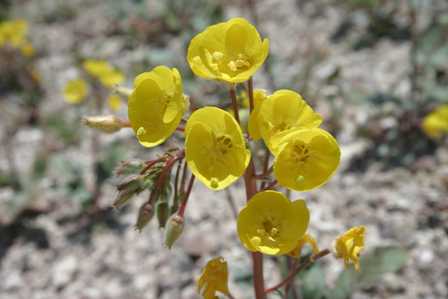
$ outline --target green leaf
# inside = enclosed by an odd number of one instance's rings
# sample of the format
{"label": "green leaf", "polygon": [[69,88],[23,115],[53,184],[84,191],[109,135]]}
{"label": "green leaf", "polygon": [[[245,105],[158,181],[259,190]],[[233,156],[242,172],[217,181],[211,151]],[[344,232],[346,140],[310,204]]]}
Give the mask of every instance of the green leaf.
{"label": "green leaf", "polygon": [[325,274],[322,268],[319,264],[314,264],[310,269],[305,271],[300,274],[301,290],[303,299],[322,299],[327,298],[328,291],[328,287],[326,286],[325,279]]}
{"label": "green leaf", "polygon": [[379,247],[361,258],[361,271],[357,272],[352,268],[343,271],[339,276],[337,280],[335,289],[331,291],[332,298],[337,299],[345,299],[350,297],[352,293],[358,289],[368,287],[372,285],[384,275],[384,274],[397,271],[405,264],[408,257],[406,251],[398,247],[392,246],[387,246],[385,247]]}

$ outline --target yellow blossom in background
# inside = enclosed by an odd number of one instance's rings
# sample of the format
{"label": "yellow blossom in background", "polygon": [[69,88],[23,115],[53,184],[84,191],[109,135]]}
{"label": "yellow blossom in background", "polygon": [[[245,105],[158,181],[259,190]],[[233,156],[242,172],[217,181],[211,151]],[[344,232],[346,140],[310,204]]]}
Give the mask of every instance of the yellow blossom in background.
{"label": "yellow blossom in background", "polygon": [[117,95],[113,94],[109,96],[107,100],[109,108],[113,111],[118,111],[120,108],[122,104],[121,97]]}
{"label": "yellow blossom in background", "polygon": [[448,134],[448,105],[446,104],[440,106],[437,108],[423,119],[422,126],[423,131],[430,137],[436,139],[441,138],[444,134]]}
{"label": "yellow blossom in background", "polygon": [[[270,150],[275,156],[278,146],[278,144],[272,142],[271,138],[275,135],[288,130],[296,128],[317,128],[322,122],[322,117],[311,108],[303,99],[299,94],[291,90],[279,90],[266,98],[262,103],[257,114],[254,116],[252,121],[258,124],[259,133]],[[258,137],[256,133],[254,137]]]}
{"label": "yellow blossom in background", "polygon": [[176,129],[180,122],[185,112],[187,104],[186,99],[183,93],[182,81],[179,72],[174,68],[171,69],[165,66],[158,66],[151,71],[143,73],[137,76],[134,81],[134,89],[129,97],[128,108],[128,114],[131,125],[140,143],[146,147],[153,147],[158,145],[165,141]]}
{"label": "yellow blossom in background", "polygon": [[244,246],[250,251],[271,255],[282,255],[291,252],[297,245],[299,240],[303,238],[308,227],[309,221],[309,212],[304,200],[289,201],[282,193],[275,191],[264,191],[256,194],[250,199],[247,205],[243,208],[238,216],[237,223],[237,229],[239,237]]}
{"label": "yellow blossom in background", "polygon": [[88,90],[88,86],[86,82],[82,79],[75,79],[68,81],[64,89],[64,97],[65,101],[71,104],[77,104],[82,102],[85,98],[87,94]]}
{"label": "yellow blossom in background", "polygon": [[320,186],[328,181],[328,180],[338,167],[340,160],[340,150],[337,142],[332,135],[320,128],[315,128],[311,129],[297,129],[288,131],[276,136],[274,140],[279,146],[278,154],[274,162],[274,173],[280,185],[298,191],[305,191],[313,189]]}
{"label": "yellow blossom in background", "polygon": [[198,291],[204,299],[214,299],[218,298],[216,294],[218,292],[227,295],[229,294],[228,283],[228,270],[227,263],[222,257],[218,257],[211,260],[207,263],[202,272],[202,273],[197,282]]}
{"label": "yellow blossom in background", "polygon": [[20,46],[20,50],[23,56],[28,57],[30,57],[34,55],[35,51],[31,43],[27,41],[21,44],[23,45]]}
{"label": "yellow blossom in background", "polygon": [[337,258],[343,258],[344,260],[345,267],[347,267],[352,263],[358,272],[360,269],[360,253],[364,248],[364,244],[365,232],[366,228],[363,226],[357,226],[350,229],[336,239],[334,245],[335,254]]}
{"label": "yellow blossom in background", "polygon": [[232,115],[224,110],[214,107],[205,107],[195,111],[188,120],[186,125],[185,132],[186,137],[185,146],[186,159],[189,167],[195,176],[208,187],[215,190],[220,190],[228,186],[242,176],[250,160],[250,152],[246,147],[245,141],[240,127]]}
{"label": "yellow blossom in background", "polygon": [[94,77],[100,81],[104,86],[108,87],[112,87],[123,82],[125,78],[121,72],[115,68],[108,62],[104,60],[87,59],[83,63],[83,67],[88,74]]}
{"label": "yellow blossom in background", "polygon": [[306,234],[305,234],[302,239],[299,240],[296,246],[292,251],[288,253],[288,255],[296,258],[300,258],[303,247],[308,243],[311,247],[313,256],[314,255],[320,252],[316,239],[311,236],[312,235]]}
{"label": "yellow blossom in background", "polygon": [[212,79],[224,81],[231,83],[240,83],[246,81],[255,73],[264,62],[269,52],[269,43],[268,39],[261,40],[260,36],[255,27],[243,18],[234,18],[225,22],[216,24],[208,27],[202,32],[196,35],[191,41],[188,48],[187,60],[193,72],[198,76],[207,79]]}
{"label": "yellow blossom in background", "polygon": [[26,36],[28,31],[28,23],[24,20],[13,20],[0,23],[0,46],[8,45],[15,48],[19,48],[26,40]]}

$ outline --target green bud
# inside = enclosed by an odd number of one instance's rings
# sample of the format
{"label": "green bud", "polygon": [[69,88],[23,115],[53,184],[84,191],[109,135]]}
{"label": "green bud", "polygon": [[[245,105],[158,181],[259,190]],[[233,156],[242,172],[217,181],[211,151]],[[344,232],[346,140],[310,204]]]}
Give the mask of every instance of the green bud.
{"label": "green bud", "polygon": [[170,216],[170,211],[168,202],[164,200],[160,201],[159,201],[156,206],[156,213],[159,225],[160,229],[161,228],[165,227],[165,225],[169,216]]}
{"label": "green bud", "polygon": [[173,245],[175,241],[179,238],[183,231],[184,225],[184,221],[183,217],[182,217],[177,214],[173,214],[168,220],[166,225],[165,232],[165,242],[164,240],[165,246],[167,246],[170,250]]}
{"label": "green bud", "polygon": [[144,227],[149,223],[152,218],[154,214],[154,209],[151,203],[147,202],[146,202],[140,207],[137,220],[135,227],[137,231],[138,230],[141,232]]}

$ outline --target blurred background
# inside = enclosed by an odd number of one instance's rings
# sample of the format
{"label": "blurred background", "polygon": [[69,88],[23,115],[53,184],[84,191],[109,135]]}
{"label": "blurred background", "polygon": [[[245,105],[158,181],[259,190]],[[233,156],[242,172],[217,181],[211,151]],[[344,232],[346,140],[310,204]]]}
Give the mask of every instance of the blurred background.
{"label": "blurred background", "polygon": [[[186,51],[190,38],[208,25],[242,15],[257,26],[262,35],[270,39],[270,55],[265,66],[254,77],[254,86],[272,91],[282,88],[296,89],[324,118],[325,127],[337,137],[342,151],[342,163],[336,175],[323,187],[306,194],[293,194],[292,198],[305,197],[312,212],[310,230],[322,248],[330,247],[335,237],[351,226],[367,225],[366,256],[361,274],[343,270],[342,263],[327,257],[297,278],[295,298],[321,299],[326,298],[448,298],[448,154],[447,139],[422,129],[423,118],[448,101],[448,2],[444,0],[249,0],[245,1],[229,0],[107,0],[0,0],[0,298],[136,298],[198,298],[193,281],[210,257],[224,256],[229,264],[231,290],[237,298],[251,298],[251,262],[236,236],[235,221],[227,200],[232,197],[238,209],[244,205],[244,192],[241,180],[228,191],[211,192],[197,182],[188,208],[184,233],[171,251],[163,247],[163,233],[154,221],[140,233],[134,230],[139,198],[118,212],[110,208],[117,194],[113,178],[113,170],[123,160],[152,159],[164,149],[147,149],[139,145],[131,130],[124,130],[112,135],[102,135],[81,125],[81,117],[100,113],[127,117],[125,99],[107,100],[110,91],[91,83],[86,101],[74,104],[63,99],[68,81],[84,76],[81,62],[87,59],[105,59],[124,75],[123,85],[131,87],[135,75],[161,64],[178,68],[183,76],[185,93],[192,97],[194,105],[225,105],[229,103],[227,91],[218,84],[194,77],[185,61]],[[270,285],[280,280],[284,261],[266,258],[266,281]],[[181,135],[176,135],[165,146],[182,144]]]}

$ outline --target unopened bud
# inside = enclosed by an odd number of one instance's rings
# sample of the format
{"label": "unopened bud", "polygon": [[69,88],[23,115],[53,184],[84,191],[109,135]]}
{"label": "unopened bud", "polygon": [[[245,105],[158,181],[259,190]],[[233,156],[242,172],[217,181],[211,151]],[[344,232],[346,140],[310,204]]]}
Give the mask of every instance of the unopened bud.
{"label": "unopened bud", "polygon": [[168,220],[166,225],[165,232],[165,246],[167,246],[170,250],[173,245],[175,241],[179,238],[183,231],[184,225],[184,221],[183,217],[182,217],[177,214],[173,214]]}
{"label": "unopened bud", "polygon": [[156,213],[159,225],[160,228],[164,228],[168,219],[170,212],[168,201],[164,200],[160,201],[159,201],[156,206]]}
{"label": "unopened bud", "polygon": [[122,207],[129,202],[130,199],[135,195],[141,192],[142,190],[142,184],[141,180],[139,176],[132,176],[117,186],[117,188],[119,192],[116,199],[112,205],[115,209],[118,209]]}
{"label": "unopened bud", "polygon": [[121,120],[117,117],[112,115],[107,115],[109,116],[97,116],[85,117],[82,119],[82,123],[87,126],[98,130],[104,133],[113,133],[118,131],[122,128],[127,126],[125,122]]}
{"label": "unopened bud", "polygon": [[151,203],[147,202],[146,202],[140,207],[137,220],[135,227],[137,231],[138,230],[141,232],[144,227],[149,223],[152,218],[154,214],[154,209]]}
{"label": "unopened bud", "polygon": [[117,85],[116,87],[115,85],[114,92],[116,93],[123,96],[128,97],[132,94],[133,90],[129,88],[122,86]]}

